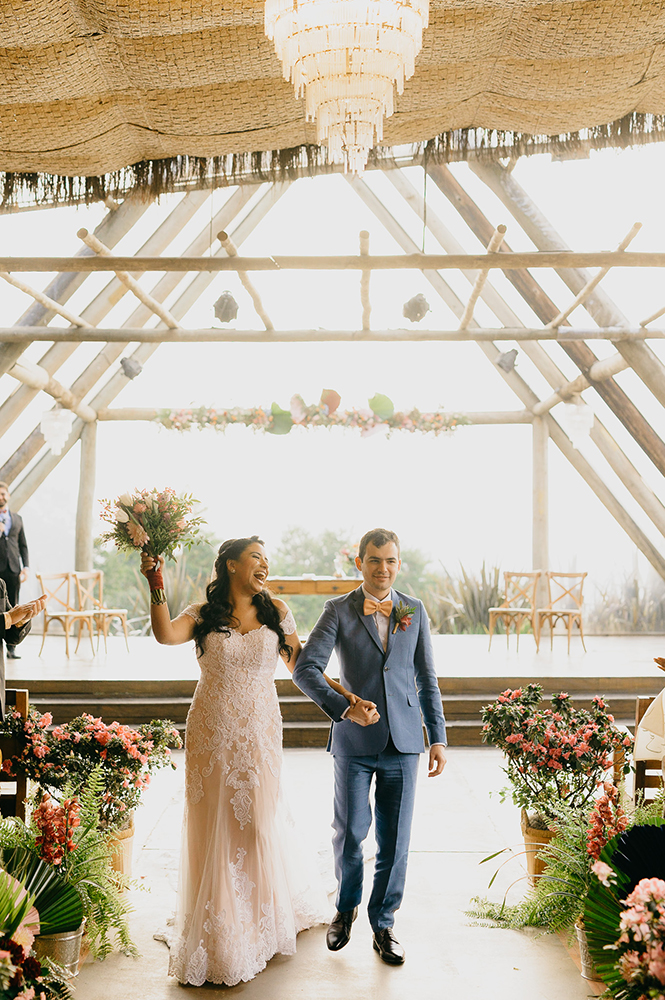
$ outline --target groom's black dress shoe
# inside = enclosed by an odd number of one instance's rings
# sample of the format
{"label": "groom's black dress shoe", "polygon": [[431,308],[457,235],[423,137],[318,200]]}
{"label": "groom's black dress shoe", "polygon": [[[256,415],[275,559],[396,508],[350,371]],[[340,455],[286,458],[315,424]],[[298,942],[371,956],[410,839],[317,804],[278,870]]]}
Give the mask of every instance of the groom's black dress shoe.
{"label": "groom's black dress shoe", "polygon": [[326,939],[328,950],[335,951],[342,949],[350,940],[352,924],[357,916],[358,909],[357,907],[352,910],[341,913],[337,911],[328,929]]}
{"label": "groom's black dress shoe", "polygon": [[404,963],[405,959],[405,954],[404,950],[395,937],[392,928],[387,928],[375,933],[373,937],[373,948],[378,952],[381,959],[388,964],[395,965],[400,965]]}
{"label": "groom's black dress shoe", "polygon": [[6,653],[7,659],[20,659],[21,657],[15,651],[14,647],[6,647]]}

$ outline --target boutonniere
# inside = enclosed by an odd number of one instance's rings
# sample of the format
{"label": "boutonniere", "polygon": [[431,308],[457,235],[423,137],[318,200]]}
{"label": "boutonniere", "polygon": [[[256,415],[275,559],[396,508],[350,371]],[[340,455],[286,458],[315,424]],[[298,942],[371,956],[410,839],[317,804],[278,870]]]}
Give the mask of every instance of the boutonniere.
{"label": "boutonniere", "polygon": [[395,625],[392,631],[392,635],[396,633],[398,629],[405,631],[411,625],[413,613],[416,611],[416,607],[410,607],[404,604],[400,601],[393,611],[395,618]]}

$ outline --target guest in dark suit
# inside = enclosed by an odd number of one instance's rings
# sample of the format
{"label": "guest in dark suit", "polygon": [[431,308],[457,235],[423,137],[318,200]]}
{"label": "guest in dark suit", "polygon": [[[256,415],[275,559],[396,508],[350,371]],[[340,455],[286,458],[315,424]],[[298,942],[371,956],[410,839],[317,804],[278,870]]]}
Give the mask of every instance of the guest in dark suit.
{"label": "guest in dark suit", "polygon": [[[20,584],[26,580],[29,561],[28,550],[22,518],[19,514],[10,512],[9,506],[10,492],[7,484],[0,481],[0,579],[5,582],[9,607],[17,606],[19,600]],[[6,641],[7,649],[7,659],[20,659],[10,641]]]}
{"label": "guest in dark suit", "polygon": [[[46,603],[46,594],[36,600],[20,606],[13,606],[8,599],[5,583],[0,578],[0,639],[4,639],[8,648],[13,648],[24,639],[31,629],[31,620],[43,611]],[[0,641],[0,719],[4,719],[5,705],[5,667],[2,646]]]}

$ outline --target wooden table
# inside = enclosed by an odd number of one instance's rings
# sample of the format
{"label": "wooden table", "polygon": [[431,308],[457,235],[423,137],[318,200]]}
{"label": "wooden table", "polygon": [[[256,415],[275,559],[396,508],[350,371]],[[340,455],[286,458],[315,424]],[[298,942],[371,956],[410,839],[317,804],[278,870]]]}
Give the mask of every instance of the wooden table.
{"label": "wooden table", "polygon": [[301,577],[272,577],[268,579],[267,584],[268,589],[275,594],[294,595],[339,595],[346,594],[358,588],[362,582],[360,578],[348,577],[303,576]]}

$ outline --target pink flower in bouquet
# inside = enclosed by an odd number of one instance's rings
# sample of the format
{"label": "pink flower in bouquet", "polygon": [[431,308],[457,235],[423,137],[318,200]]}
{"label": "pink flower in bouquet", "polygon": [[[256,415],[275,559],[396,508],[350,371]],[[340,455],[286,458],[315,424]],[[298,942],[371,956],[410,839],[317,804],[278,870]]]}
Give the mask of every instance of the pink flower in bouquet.
{"label": "pink flower in bouquet", "polygon": [[127,530],[136,548],[143,548],[149,540],[149,536],[142,526],[130,520],[127,525]]}
{"label": "pink flower in bouquet", "polygon": [[598,860],[591,865],[591,870],[598,878],[604,886],[609,887],[616,878],[616,874],[610,866],[603,862]]}
{"label": "pink flower in bouquet", "polygon": [[147,511],[147,505],[141,502],[137,502],[133,505],[133,509],[135,513],[141,513]]}

